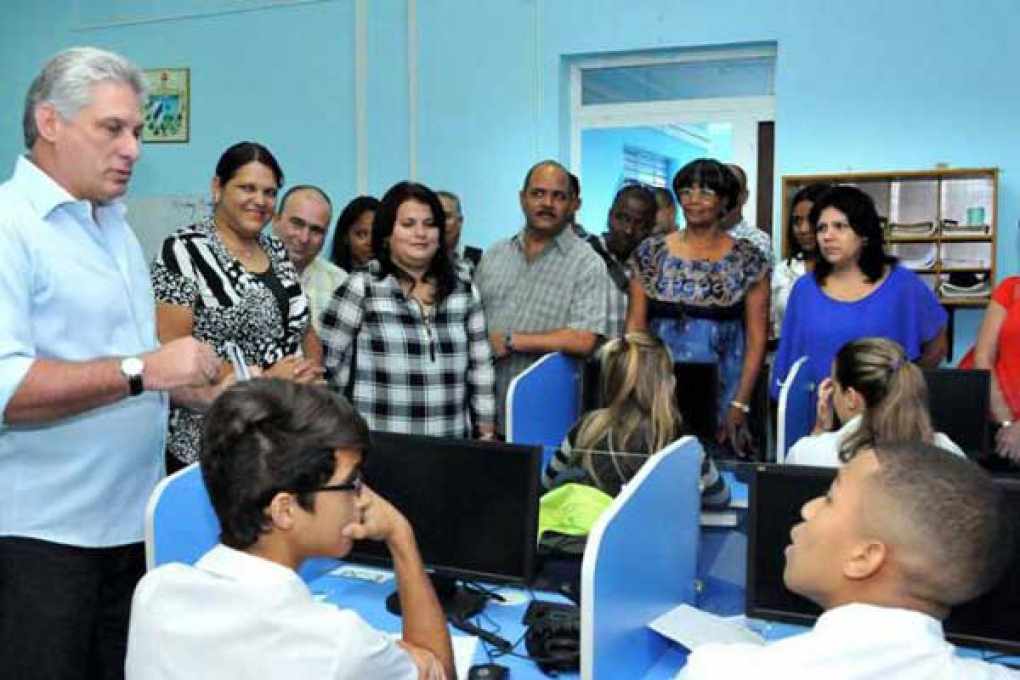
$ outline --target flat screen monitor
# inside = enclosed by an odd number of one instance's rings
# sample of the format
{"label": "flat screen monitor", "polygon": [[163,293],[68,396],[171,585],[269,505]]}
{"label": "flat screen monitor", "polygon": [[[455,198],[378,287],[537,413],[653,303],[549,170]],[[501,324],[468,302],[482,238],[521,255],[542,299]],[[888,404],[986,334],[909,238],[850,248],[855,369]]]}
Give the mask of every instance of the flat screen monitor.
{"label": "flat screen monitor", "polygon": [[[532,579],[537,538],[539,482],[542,447],[458,439],[373,432],[362,478],[374,491],[391,502],[411,523],[424,561],[441,599],[451,613],[465,618],[485,604],[471,596],[470,590],[457,586],[456,580],[528,584]],[[358,541],[345,560],[373,565],[392,566],[385,545],[372,541]]]}
{"label": "flat screen monitor", "polygon": [[[677,407],[689,432],[703,440],[714,441],[716,435],[717,411],[719,396],[719,382],[717,364],[709,362],[674,362],[675,392]],[[589,358],[584,364],[582,386],[582,401],[585,412],[604,407],[600,381],[601,363],[596,359]]]}
{"label": "flat screen monitor", "polygon": [[991,452],[989,436],[988,420],[990,392],[990,374],[987,370],[965,369],[940,369],[924,369],[929,395],[929,404],[933,425],[936,430],[944,433],[959,446],[970,458],[979,459],[986,457]]}
{"label": "flat screen monitor", "polygon": [[[785,562],[784,551],[790,540],[790,531],[800,519],[800,509],[805,502],[824,493],[835,475],[836,469],[761,464],[755,466],[749,490],[748,551],[746,594],[746,613],[749,617],[811,626],[821,611],[816,604],[787,590],[782,579]],[[955,608],[943,625],[948,639],[955,644],[1015,654],[1020,650],[1020,580],[1020,547],[1003,581],[994,589],[980,598]],[[995,482],[1004,490],[1015,519],[1020,516],[1020,479],[997,478]]]}

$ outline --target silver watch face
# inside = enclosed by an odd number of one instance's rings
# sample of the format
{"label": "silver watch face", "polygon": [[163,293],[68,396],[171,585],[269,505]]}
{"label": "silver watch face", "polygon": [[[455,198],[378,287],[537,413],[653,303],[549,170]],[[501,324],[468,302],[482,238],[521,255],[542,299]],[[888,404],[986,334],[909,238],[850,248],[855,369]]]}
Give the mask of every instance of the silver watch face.
{"label": "silver watch face", "polygon": [[133,356],[123,359],[120,365],[121,372],[125,375],[133,377],[142,375],[144,367],[142,360],[137,357]]}

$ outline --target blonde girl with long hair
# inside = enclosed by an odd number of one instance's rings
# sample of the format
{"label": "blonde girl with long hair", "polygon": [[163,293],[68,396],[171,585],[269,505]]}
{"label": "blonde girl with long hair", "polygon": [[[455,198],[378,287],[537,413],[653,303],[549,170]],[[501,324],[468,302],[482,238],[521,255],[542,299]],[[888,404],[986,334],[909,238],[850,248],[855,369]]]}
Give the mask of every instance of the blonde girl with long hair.
{"label": "blonde girl with long hair", "polygon": [[[860,450],[882,444],[907,441],[921,441],[940,447],[958,455],[964,455],[959,447],[944,434],[934,431],[929,411],[926,381],[920,369],[908,360],[902,345],[884,338],[863,338],[844,344],[836,355],[830,377],[824,380],[819,387],[815,429],[812,434],[801,439],[792,447],[786,462],[798,464],[835,467],[850,460]],[[842,428],[832,432],[834,416],[839,418]]]}
{"label": "blonde girl with long hair", "polygon": [[[648,458],[684,434],[683,423],[675,401],[673,363],[669,350],[657,336],[641,331],[629,333],[606,344],[602,351],[601,390],[605,407],[588,413],[572,428],[542,475],[543,485],[547,490],[571,481],[595,486],[613,497],[633,477]],[[707,505],[725,504],[729,498],[729,491],[710,458],[706,454],[702,463],[702,501]]]}

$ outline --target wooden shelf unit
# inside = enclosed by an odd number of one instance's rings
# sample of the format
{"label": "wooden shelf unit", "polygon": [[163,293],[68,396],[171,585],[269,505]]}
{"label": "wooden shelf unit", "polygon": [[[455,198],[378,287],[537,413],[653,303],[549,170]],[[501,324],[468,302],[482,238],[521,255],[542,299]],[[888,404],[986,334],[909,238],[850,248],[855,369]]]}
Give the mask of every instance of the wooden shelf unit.
{"label": "wooden shelf unit", "polygon": [[[874,198],[879,215],[889,223],[913,224],[929,222],[937,226],[931,235],[891,236],[891,226],[886,227],[886,250],[894,255],[900,248],[933,243],[935,250],[935,262],[931,267],[911,268],[932,285],[941,303],[948,307],[981,307],[987,305],[991,296],[963,299],[944,296],[939,289],[950,273],[987,273],[989,282],[994,286],[997,262],[998,210],[998,168],[954,168],[910,171],[790,175],[782,177],[782,254],[787,258],[789,251],[787,227],[792,207],[789,203],[798,190],[811,183],[849,184],[859,187]],[[953,234],[943,232],[943,220],[954,220],[961,225],[968,224],[969,211],[976,208],[983,210],[983,224],[987,226],[988,233]],[[969,261],[958,255],[973,256],[974,252],[980,252],[980,266],[954,265],[952,260]],[[958,256],[945,261],[956,250]]]}

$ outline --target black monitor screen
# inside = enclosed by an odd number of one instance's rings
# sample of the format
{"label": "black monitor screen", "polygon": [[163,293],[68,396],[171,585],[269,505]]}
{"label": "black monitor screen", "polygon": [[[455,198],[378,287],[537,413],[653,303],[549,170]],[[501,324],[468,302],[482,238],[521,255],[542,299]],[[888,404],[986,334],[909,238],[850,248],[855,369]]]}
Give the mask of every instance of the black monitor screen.
{"label": "black monitor screen", "polygon": [[[790,540],[790,531],[800,519],[800,509],[805,502],[824,493],[835,474],[836,469],[796,466],[757,465],[752,479],[749,498],[747,595],[746,612],[749,617],[810,625],[821,612],[817,605],[789,591],[783,583],[784,551]],[[956,607],[943,625],[947,638],[956,644],[1011,653],[1020,652],[1020,582],[1020,547],[1002,582],[993,590],[972,602]],[[1020,479],[996,479],[1006,496],[1015,517],[1020,517]]]}
{"label": "black monitor screen", "polygon": [[987,422],[989,407],[990,373],[985,370],[953,369],[926,369],[924,373],[928,388],[930,409],[933,425],[936,430],[944,433],[970,457],[977,459],[985,457],[990,451]]}
{"label": "black monitor screen", "polygon": [[[492,442],[383,433],[373,433],[363,472],[364,481],[377,493],[390,501],[411,522],[425,565],[437,575],[469,580],[474,579],[510,583],[527,583],[531,580],[537,537],[537,521],[541,448]],[[346,560],[371,564],[390,565],[389,553],[382,544],[372,541],[359,541]]]}
{"label": "black monitor screen", "polygon": [[[675,394],[677,406],[687,430],[702,440],[714,441],[717,430],[717,411],[719,396],[719,382],[717,364],[708,362],[674,362]],[[605,406],[600,390],[601,363],[597,358],[589,358],[584,365],[583,371],[582,402],[585,413]]]}

